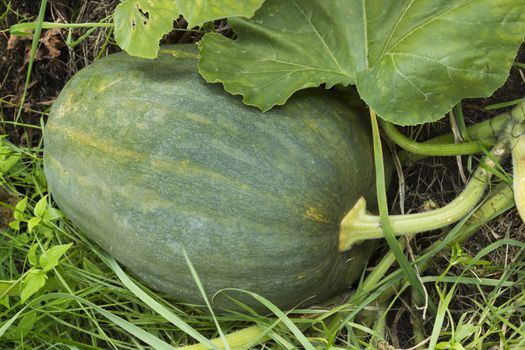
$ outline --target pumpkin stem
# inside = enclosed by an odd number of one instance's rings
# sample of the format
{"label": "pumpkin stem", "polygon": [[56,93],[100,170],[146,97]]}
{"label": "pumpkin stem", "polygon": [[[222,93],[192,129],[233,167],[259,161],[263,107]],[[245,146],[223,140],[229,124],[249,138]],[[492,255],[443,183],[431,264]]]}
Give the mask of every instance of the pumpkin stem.
{"label": "pumpkin stem", "polygon": [[[255,325],[231,333],[225,336],[227,343],[231,349],[245,349],[268,340],[268,330],[265,330],[262,326]],[[205,350],[210,349],[208,345],[199,343],[199,344],[190,345],[176,348],[176,350]],[[218,349],[225,349],[225,345],[223,342],[222,338],[216,338],[211,340],[212,343],[217,346]]]}
{"label": "pumpkin stem", "polygon": [[[478,204],[490,183],[493,174],[500,161],[510,152],[509,142],[515,139],[515,135],[521,133],[525,116],[525,102],[513,109],[512,117],[506,125],[493,149],[485,155],[466,186],[457,198],[443,207],[421,213],[402,215],[393,215],[389,217],[396,236],[409,235],[445,227],[459,220],[471,211]],[[384,238],[379,216],[366,213],[366,200],[362,197],[346,215],[341,222],[339,236],[339,251],[347,251],[354,245],[369,239]],[[519,133],[514,132],[519,129]]]}
{"label": "pumpkin stem", "polygon": [[522,132],[516,135],[513,135],[512,144],[513,175],[513,185],[514,197],[517,209],[519,214],[523,221],[525,221],[525,133],[522,129]]}

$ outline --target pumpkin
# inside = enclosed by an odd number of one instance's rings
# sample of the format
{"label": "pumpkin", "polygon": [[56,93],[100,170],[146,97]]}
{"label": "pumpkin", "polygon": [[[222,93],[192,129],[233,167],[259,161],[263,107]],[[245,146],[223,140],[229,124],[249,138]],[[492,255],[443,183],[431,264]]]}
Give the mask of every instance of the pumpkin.
{"label": "pumpkin", "polygon": [[[150,60],[131,57],[123,53],[110,55],[82,70],[70,80],[52,106],[44,133],[44,167],[50,190],[59,207],[83,232],[150,286],[188,302],[203,304],[203,300],[184,257],[187,253],[214,307],[224,309],[235,305],[219,291],[228,288],[239,288],[260,294],[283,309],[320,301],[341,292],[360,276],[371,248],[365,243],[342,253],[338,252],[338,230],[341,219],[362,195],[372,200],[374,191],[373,148],[366,122],[328,91],[323,89],[312,89],[296,94],[284,105],[265,113],[243,104],[239,97],[228,95],[220,85],[206,83],[197,72],[197,55],[194,46],[165,47],[157,59]],[[262,305],[246,294],[225,291],[245,304],[260,310]]]}

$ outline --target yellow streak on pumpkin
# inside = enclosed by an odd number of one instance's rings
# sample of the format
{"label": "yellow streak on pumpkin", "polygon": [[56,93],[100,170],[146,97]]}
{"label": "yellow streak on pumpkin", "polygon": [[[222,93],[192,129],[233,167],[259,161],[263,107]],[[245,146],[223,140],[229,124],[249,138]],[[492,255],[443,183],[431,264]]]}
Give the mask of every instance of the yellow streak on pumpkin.
{"label": "yellow streak on pumpkin", "polygon": [[303,279],[308,275],[304,272],[300,273],[295,277],[298,279]]}
{"label": "yellow streak on pumpkin", "polygon": [[329,220],[317,209],[313,207],[309,207],[305,213],[304,217],[310,219],[311,219],[317,222],[328,224],[329,222]]}
{"label": "yellow streak on pumpkin", "polygon": [[232,183],[237,187],[248,186],[237,180],[195,165],[191,164],[190,160],[186,159],[178,161],[171,159],[152,159],[151,155],[144,153],[127,149],[119,146],[115,143],[99,138],[95,138],[79,130],[61,125],[58,128],[53,122],[47,125],[49,129],[58,129],[61,134],[73,143],[79,143],[96,149],[100,152],[108,155],[113,158],[131,159],[144,161],[148,161],[152,169],[163,171],[168,171],[196,175],[194,176],[205,174],[209,178],[214,178],[219,182]]}
{"label": "yellow streak on pumpkin", "polygon": [[97,91],[100,92],[104,91],[105,90],[113,85],[118,83],[124,79],[122,78],[120,79],[115,80],[103,85],[98,87]]}
{"label": "yellow streak on pumpkin", "polygon": [[65,101],[61,103],[59,108],[55,111],[53,119],[58,119],[63,118],[66,114],[68,112],[74,111],[78,108],[75,102],[77,97],[73,94],[68,94]]}
{"label": "yellow streak on pumpkin", "polygon": [[[131,186],[113,186],[109,185],[97,178],[78,172],[78,169],[74,168],[69,168],[66,170],[61,162],[50,155],[47,155],[47,160],[52,163],[52,167],[58,170],[57,173],[75,173],[74,177],[69,175],[69,178],[74,178],[76,185],[84,191],[89,193],[93,192],[93,188],[97,188],[103,196],[107,196],[106,200],[110,202],[113,200],[111,196],[116,192],[121,197],[129,199],[133,203],[135,203],[135,207],[141,209],[143,213],[147,214],[161,208],[170,207],[173,203],[160,197],[156,192],[142,188],[138,188]],[[140,191],[140,203],[137,203],[137,191]]]}
{"label": "yellow streak on pumpkin", "polygon": [[210,120],[197,114],[191,113],[185,113],[184,116],[188,119],[195,122],[206,125],[210,125],[211,124]]}
{"label": "yellow streak on pumpkin", "polygon": [[[143,160],[147,159],[147,156],[143,153],[130,150],[117,146],[115,143],[109,142],[101,138],[95,138],[80,131],[61,125],[58,127],[59,133],[63,133],[65,137],[73,142],[80,143],[98,149],[104,153],[112,155],[116,157],[133,158]],[[55,123],[51,123],[47,125],[49,129],[56,129]]]}

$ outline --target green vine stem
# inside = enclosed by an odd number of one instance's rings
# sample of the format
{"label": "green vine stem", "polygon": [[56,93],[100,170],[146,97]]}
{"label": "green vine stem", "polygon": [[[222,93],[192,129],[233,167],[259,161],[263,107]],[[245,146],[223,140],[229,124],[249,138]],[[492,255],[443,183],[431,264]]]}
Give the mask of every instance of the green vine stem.
{"label": "green vine stem", "polygon": [[[486,223],[498,216],[514,207],[514,202],[512,188],[505,183],[500,183],[491,190],[489,198],[475,211],[457,231],[450,240],[435,240],[431,246],[427,247],[417,260],[418,270],[422,273],[431,266],[430,263],[434,259],[443,255],[454,245],[463,243],[470,238]],[[390,280],[395,273],[401,273],[399,270],[386,277],[385,276],[396,260],[392,251],[388,251],[371,272],[363,281],[348,303],[352,305],[358,305],[381,285],[381,280]],[[406,277],[403,277],[391,287],[383,291],[374,301],[374,305],[383,305],[400,291],[402,287],[407,281]],[[365,325],[371,324],[372,320],[377,319],[377,314],[375,310],[360,310],[357,316]],[[338,314],[331,323],[331,327],[336,327],[342,322],[342,316]],[[406,244],[406,239],[399,239],[400,244]]]}
{"label": "green vine stem", "polygon": [[[246,349],[257,344],[259,344],[269,339],[267,330],[260,326],[254,325],[228,334],[224,337],[231,349]],[[178,350],[208,350],[210,346],[200,343],[197,344],[175,348]],[[225,345],[222,338],[215,338],[210,341],[219,349],[225,349]]]}
{"label": "green vine stem", "polygon": [[442,143],[438,144],[430,143],[424,143],[416,142],[403,134],[392,124],[388,122],[383,122],[382,125],[384,131],[398,146],[412,153],[427,156],[451,156],[466,155],[478,153],[491,146],[492,143],[483,140],[459,143]]}
{"label": "green vine stem", "polygon": [[517,209],[519,214],[523,221],[525,221],[525,137],[522,132],[515,136],[512,145],[513,173],[514,177],[513,182],[514,197]]}
{"label": "green vine stem", "polygon": [[[114,23],[102,23],[98,22],[92,23],[64,23],[46,22],[42,22],[41,29],[63,29],[86,28],[97,28],[102,27],[106,28],[110,27],[114,27]],[[20,23],[14,25],[9,28],[11,35],[20,36],[24,36],[29,34],[27,33],[37,28],[37,22],[29,22],[25,23]]]}
{"label": "green vine stem", "polygon": [[[470,139],[475,144],[477,140],[477,146],[478,150],[472,153],[479,153],[492,146],[496,143],[497,136],[512,117],[510,112],[506,112],[492,118],[469,126],[466,129]],[[399,159],[404,163],[411,163],[429,156],[433,154],[424,154],[427,148],[440,148],[444,145],[454,145],[454,137],[452,133],[447,133],[422,142],[418,142],[414,141],[402,134],[405,143],[409,143],[410,149],[418,152],[418,148],[422,150],[421,154],[414,153],[406,149],[398,153]],[[385,128],[383,128],[388,135],[392,137]],[[445,154],[445,156],[449,156],[453,154]],[[462,155],[473,154],[471,153],[466,153]],[[393,141],[396,142],[395,135]]]}
{"label": "green vine stem", "polygon": [[[500,184],[495,187],[490,197],[476,210],[459,230],[451,241],[443,246],[443,240],[436,240],[428,247],[424,251],[420,260],[417,264],[420,272],[423,272],[431,266],[430,262],[438,256],[442,256],[445,249],[449,249],[455,244],[460,244],[471,238],[483,225],[498,216],[514,207],[513,191],[511,187],[506,184]],[[363,286],[367,286],[360,289],[360,293],[354,297],[359,299],[362,295],[367,295],[373,291],[384,276],[371,273],[364,281]],[[382,270],[387,271],[395,260],[395,258],[392,252],[387,252],[374,269],[378,267]],[[380,297],[381,301],[390,299],[407,281],[404,277],[393,287],[385,291]],[[438,250],[439,254],[431,253]]]}
{"label": "green vine stem", "polygon": [[[523,104],[519,104],[512,112],[512,118],[506,125],[497,142],[489,153],[485,155],[465,188],[458,197],[444,207],[416,214],[400,215],[393,215],[389,217],[393,228],[397,235],[408,235],[440,228],[447,226],[459,220],[475,207],[482,197],[490,182],[493,170],[501,159],[509,153],[510,149],[509,144],[518,126],[521,134],[521,125],[525,117],[525,112]],[[379,216],[368,214],[366,210],[366,200],[361,197],[343,219],[340,225],[339,244],[339,251],[345,251],[349,249],[355,244],[365,240],[384,237],[381,221]]]}

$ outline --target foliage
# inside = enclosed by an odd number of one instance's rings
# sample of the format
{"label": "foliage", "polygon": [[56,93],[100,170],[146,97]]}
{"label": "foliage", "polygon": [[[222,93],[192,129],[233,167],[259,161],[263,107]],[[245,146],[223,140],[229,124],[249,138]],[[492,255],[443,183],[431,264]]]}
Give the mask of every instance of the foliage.
{"label": "foliage", "polygon": [[371,0],[363,1],[335,1],[311,0],[298,2],[293,0],[268,0],[252,19],[230,18],[230,23],[238,36],[238,40],[231,40],[217,34],[206,34],[201,43],[200,73],[210,82],[222,82],[228,92],[243,95],[245,103],[267,110],[275,105],[283,104],[295,91],[325,83],[327,88],[337,84],[355,84],[362,98],[382,118],[397,124],[415,124],[438,120],[463,98],[488,96],[505,81],[525,31],[525,2],[520,0],[402,1]]}
{"label": "foliage", "polygon": [[159,49],[159,40],[173,29],[173,22],[182,14],[188,23],[189,28],[220,18],[234,16],[252,16],[255,10],[261,6],[264,0],[250,0],[239,2],[229,0],[213,1],[169,0],[160,0],[156,1],[146,0],[123,0],[117,7],[114,14],[115,32],[115,38],[120,47],[132,55],[148,58],[155,58]]}

